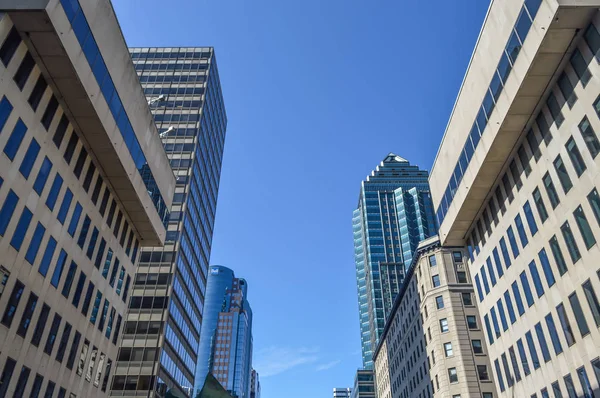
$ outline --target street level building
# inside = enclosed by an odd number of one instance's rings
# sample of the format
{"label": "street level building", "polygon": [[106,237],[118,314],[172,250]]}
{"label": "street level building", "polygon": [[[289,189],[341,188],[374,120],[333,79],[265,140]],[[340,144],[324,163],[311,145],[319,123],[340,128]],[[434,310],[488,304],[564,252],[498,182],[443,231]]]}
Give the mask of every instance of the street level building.
{"label": "street level building", "polygon": [[353,213],[353,227],[359,310],[363,367],[372,370],[372,352],[377,343],[404,277],[405,271],[411,263],[412,256],[420,240],[436,234],[436,227],[427,178],[428,172],[423,170],[391,152],[361,184],[358,206]]}
{"label": "street level building", "polygon": [[600,64],[599,1],[539,0],[496,0],[491,3],[432,171],[430,183],[440,229],[439,234],[442,246],[465,246],[469,254],[467,264],[477,292],[478,307],[488,345],[487,349],[500,397],[590,397],[598,395],[600,374],[600,325],[599,280],[600,198],[598,194],[600,151]]}
{"label": "street level building", "polygon": [[351,391],[351,398],[375,398],[376,394],[374,378],[374,374],[373,370],[361,369],[357,371],[355,378],[354,387]]}
{"label": "street level building", "polygon": [[349,388],[333,388],[333,398],[350,398],[351,396],[351,389]]}
{"label": "street level building", "polygon": [[[110,2],[106,0],[50,0],[32,1],[8,0],[0,3],[0,66],[0,270],[2,274],[0,294],[0,397],[106,397],[109,393],[128,302],[131,294],[135,267],[141,248],[164,244],[175,180]],[[151,383],[150,379],[136,376],[133,386]]]}
{"label": "street level building", "polygon": [[435,236],[421,242],[413,258],[413,263],[407,272],[405,282],[399,294],[382,335],[381,341],[374,354],[376,388],[378,398],[422,398],[439,397],[466,398],[471,397],[492,398],[497,396],[485,343],[483,329],[476,306],[472,282],[464,260],[462,247],[454,248],[440,247],[439,238]]}
{"label": "street level building", "polygon": [[141,253],[125,327],[124,336],[112,389],[112,395],[130,397],[142,395],[162,397],[169,391],[184,396],[191,396],[193,390],[198,354],[204,302],[226,127],[227,123],[215,55],[212,48],[131,48],[131,56],[158,129],[165,150],[176,179],[175,191],[172,197],[173,204],[167,226],[166,243],[162,246],[145,249]]}

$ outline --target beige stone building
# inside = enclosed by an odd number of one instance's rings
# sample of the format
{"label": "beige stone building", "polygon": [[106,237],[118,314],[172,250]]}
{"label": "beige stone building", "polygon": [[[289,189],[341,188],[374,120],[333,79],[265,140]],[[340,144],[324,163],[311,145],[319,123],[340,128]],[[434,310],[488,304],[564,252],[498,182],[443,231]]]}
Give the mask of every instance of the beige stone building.
{"label": "beige stone building", "polygon": [[437,236],[422,241],[419,245],[412,264],[407,273],[405,282],[395,302],[394,307],[383,333],[381,341],[374,354],[377,394],[378,398],[428,398],[433,396],[459,398],[475,397],[490,398],[497,397],[481,324],[475,303],[474,290],[468,270],[463,260],[463,248],[441,248]]}
{"label": "beige stone building", "polygon": [[600,17],[598,0],[494,0],[491,4],[431,173],[430,184],[438,221],[441,244],[445,246],[465,246],[469,254],[467,265],[475,283],[478,305],[499,394],[505,397],[590,397],[598,395],[600,372],[600,282],[599,277],[600,199],[599,195],[600,129]]}
{"label": "beige stone building", "polygon": [[0,0],[0,41],[0,273],[0,397],[108,397],[137,258],[141,247],[164,244],[166,226],[175,186],[175,180],[109,0]]}

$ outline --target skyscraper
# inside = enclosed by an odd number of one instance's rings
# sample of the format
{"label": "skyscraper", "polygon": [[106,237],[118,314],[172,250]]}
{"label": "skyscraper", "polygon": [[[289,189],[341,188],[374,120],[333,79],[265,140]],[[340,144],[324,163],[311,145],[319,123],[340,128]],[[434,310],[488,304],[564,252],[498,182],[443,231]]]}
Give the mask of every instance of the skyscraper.
{"label": "skyscraper", "polygon": [[250,398],[260,398],[261,393],[261,389],[259,377],[259,373],[255,370],[253,368],[251,375],[251,385]]}
{"label": "skyscraper", "polygon": [[404,277],[406,269],[410,266],[413,254],[420,240],[435,235],[437,231],[428,183],[428,173],[391,152],[361,185],[358,207],[353,214],[353,226],[361,334],[363,366],[367,369],[372,369],[372,351],[377,343]]}
{"label": "skyscraper", "polygon": [[[440,227],[441,245],[466,246],[468,254],[467,262],[477,293],[478,306],[499,395],[503,397],[597,397],[600,386],[600,312],[598,266],[600,230],[599,160],[600,146],[600,67],[598,61],[600,53],[600,1],[573,2],[550,0],[504,0],[491,3],[431,173],[431,187]],[[458,378],[466,376],[459,370]]]}
{"label": "skyscraper", "polygon": [[[71,0],[26,2],[16,0],[1,2],[0,29],[0,213],[0,265],[2,292],[0,299],[0,397],[107,397],[109,390],[128,301],[140,247],[163,244],[175,181],[133,66],[128,60],[129,53],[109,0]],[[131,383],[134,387],[151,381],[141,376]]]}
{"label": "skyscraper", "polygon": [[[176,177],[176,185],[170,217],[168,223],[165,245],[142,251],[134,283],[116,375],[112,387],[114,396],[136,396],[146,391],[161,397],[170,389],[189,396],[193,390],[206,284],[227,120],[224,107],[215,55],[212,48],[132,48],[131,55],[152,112],[166,152]],[[149,377],[149,382],[133,388],[130,383],[139,376]]]}
{"label": "skyscraper", "polygon": [[205,299],[204,320],[202,326],[195,386],[197,390],[201,388],[208,373],[212,373],[226,389],[236,397],[243,398],[250,398],[252,375],[252,352],[253,348],[252,331],[252,313],[248,300],[248,285],[244,279],[236,278],[232,270],[222,266],[211,266],[208,279]]}

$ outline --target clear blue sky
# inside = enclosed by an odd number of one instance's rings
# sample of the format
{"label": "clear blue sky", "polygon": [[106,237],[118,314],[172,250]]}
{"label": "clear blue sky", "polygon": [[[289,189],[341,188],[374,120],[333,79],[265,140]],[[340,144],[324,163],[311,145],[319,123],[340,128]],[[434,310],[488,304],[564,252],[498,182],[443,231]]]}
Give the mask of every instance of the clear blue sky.
{"label": "clear blue sky", "polygon": [[228,126],[211,263],[226,265],[249,282],[249,298],[254,311],[254,367],[261,373],[263,398],[329,398],[333,387],[352,386],[355,370],[361,365],[351,217],[357,202],[360,181],[391,151],[424,168],[430,169],[489,3],[483,0],[426,1],[358,0],[112,0],[126,38],[130,46],[215,46],[228,117]]}

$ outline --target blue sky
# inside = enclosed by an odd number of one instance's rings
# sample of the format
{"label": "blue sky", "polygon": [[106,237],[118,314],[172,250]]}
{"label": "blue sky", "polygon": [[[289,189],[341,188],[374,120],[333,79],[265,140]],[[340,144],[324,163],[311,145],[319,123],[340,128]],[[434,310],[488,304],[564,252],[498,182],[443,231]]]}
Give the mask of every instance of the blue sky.
{"label": "blue sky", "polygon": [[355,371],[361,364],[351,218],[352,210],[356,207],[360,182],[391,151],[424,168],[430,169],[489,3],[482,0],[426,1],[288,0],[112,0],[127,41],[130,46],[215,46],[228,117],[228,126],[211,263],[228,266],[249,282],[249,298],[254,311],[254,365],[261,375],[263,398],[331,398],[331,388],[352,386]]}

